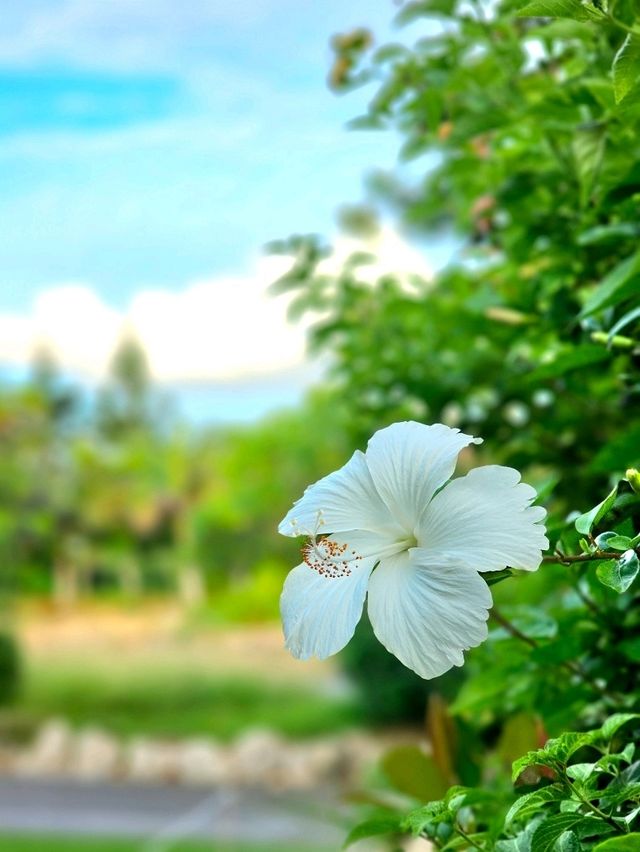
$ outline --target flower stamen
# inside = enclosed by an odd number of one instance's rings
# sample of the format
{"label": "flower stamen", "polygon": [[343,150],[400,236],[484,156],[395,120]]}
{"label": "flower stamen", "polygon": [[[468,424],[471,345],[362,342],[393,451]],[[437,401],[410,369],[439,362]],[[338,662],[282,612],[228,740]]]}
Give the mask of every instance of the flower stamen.
{"label": "flower stamen", "polygon": [[353,550],[349,550],[348,542],[338,542],[329,538],[318,539],[315,534],[302,549],[302,555],[305,563],[319,574],[331,579],[349,576],[352,571],[350,565],[351,561],[363,559]]}

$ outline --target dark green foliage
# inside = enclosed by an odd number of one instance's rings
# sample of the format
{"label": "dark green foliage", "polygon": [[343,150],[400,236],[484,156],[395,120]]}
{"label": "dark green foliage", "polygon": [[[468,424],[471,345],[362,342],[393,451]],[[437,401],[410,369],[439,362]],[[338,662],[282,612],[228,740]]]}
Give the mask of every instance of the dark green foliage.
{"label": "dark green foliage", "polygon": [[462,671],[456,668],[439,679],[436,686],[424,680],[403,665],[381,645],[374,635],[366,616],[357,627],[354,637],[341,653],[342,666],[359,689],[365,716],[374,723],[398,724],[404,722],[424,722],[427,695],[434,690],[448,698],[452,698],[463,679]]}
{"label": "dark green foliage", "polygon": [[22,675],[22,665],[20,653],[17,643],[13,636],[3,632],[0,636],[0,705],[10,704],[18,693],[21,685]]}

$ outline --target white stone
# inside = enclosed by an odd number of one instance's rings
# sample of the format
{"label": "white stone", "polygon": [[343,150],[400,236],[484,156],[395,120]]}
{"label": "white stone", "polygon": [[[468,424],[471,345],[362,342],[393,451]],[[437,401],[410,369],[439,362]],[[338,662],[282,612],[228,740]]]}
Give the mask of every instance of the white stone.
{"label": "white stone", "polygon": [[276,786],[280,784],[281,773],[285,760],[286,743],[281,737],[269,730],[253,729],[240,736],[230,750],[230,758],[231,780],[239,784]]}
{"label": "white stone", "polygon": [[16,761],[15,766],[17,774],[38,777],[44,777],[52,775],[65,775],[69,773],[73,742],[73,735],[69,726],[62,720],[54,719],[44,724],[38,732],[33,742]]}
{"label": "white stone", "polygon": [[343,735],[340,739],[340,746],[343,759],[343,769],[345,780],[350,781],[354,780],[361,776],[363,771],[379,762],[388,745],[376,738],[363,732],[355,731]]}
{"label": "white stone", "polygon": [[303,746],[307,755],[310,775],[317,781],[337,781],[345,774],[345,755],[339,740],[330,740],[326,739],[308,743]]}
{"label": "white stone", "polygon": [[105,780],[117,777],[121,762],[121,748],[119,742],[112,736],[103,730],[95,728],[89,728],[80,732],[75,738],[72,750],[70,771],[76,777],[88,780]]}
{"label": "white stone", "polygon": [[231,774],[230,769],[230,757],[227,749],[207,739],[193,739],[185,742],[181,745],[179,753],[179,779],[182,783],[197,785],[214,785],[227,782]]}
{"label": "white stone", "polygon": [[125,774],[129,779],[142,782],[176,782],[180,779],[181,765],[179,744],[142,738],[132,740],[125,754]]}

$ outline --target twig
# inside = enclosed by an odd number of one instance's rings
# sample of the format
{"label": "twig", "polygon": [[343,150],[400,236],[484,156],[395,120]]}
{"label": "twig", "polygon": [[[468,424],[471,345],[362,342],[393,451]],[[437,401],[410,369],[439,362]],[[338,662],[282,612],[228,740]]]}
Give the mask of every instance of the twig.
{"label": "twig", "polygon": [[514,637],[519,639],[534,648],[538,647],[538,642],[534,639],[523,633],[514,625],[494,606],[491,611],[491,617]]}
{"label": "twig", "polygon": [[600,560],[619,559],[622,554],[617,551],[609,551],[597,550],[590,553],[574,555],[569,555],[558,553],[552,555],[544,556],[542,561],[545,563],[569,564]]}
{"label": "twig", "polygon": [[476,842],[464,829],[463,830],[457,822],[454,826],[454,830],[470,844],[474,848],[482,851],[483,847]]}
{"label": "twig", "polygon": [[617,830],[617,832],[623,834],[629,832],[629,827],[622,828],[618,822],[611,816],[605,813],[580,792],[580,791],[567,777],[564,780],[569,790],[585,805],[595,814]]}

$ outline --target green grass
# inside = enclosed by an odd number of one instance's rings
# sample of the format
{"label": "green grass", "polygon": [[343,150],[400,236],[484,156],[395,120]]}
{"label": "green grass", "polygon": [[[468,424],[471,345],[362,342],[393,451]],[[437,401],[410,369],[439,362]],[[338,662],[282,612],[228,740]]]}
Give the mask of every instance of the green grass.
{"label": "green grass", "polygon": [[[149,852],[152,848],[147,841],[139,840],[100,838],[31,834],[1,834],[0,839],[0,852]],[[268,844],[264,845],[248,844],[220,843],[216,841],[180,841],[161,847],[155,847],[158,851],[167,852],[299,852],[300,847],[277,844]],[[328,847],[309,846],[305,845],[305,852],[328,852]]]}
{"label": "green grass", "polygon": [[268,727],[290,737],[307,737],[334,731],[360,723],[361,717],[355,700],[326,697],[298,687],[193,671],[181,671],[173,667],[165,671],[155,666],[151,669],[132,668],[110,669],[80,667],[52,668],[40,666],[30,668],[22,695],[17,704],[5,715],[4,726],[7,734],[11,726],[36,725],[44,719],[60,715],[76,726],[97,725],[120,735],[144,734],[161,737],[185,737],[205,734],[227,741],[250,727]]}

